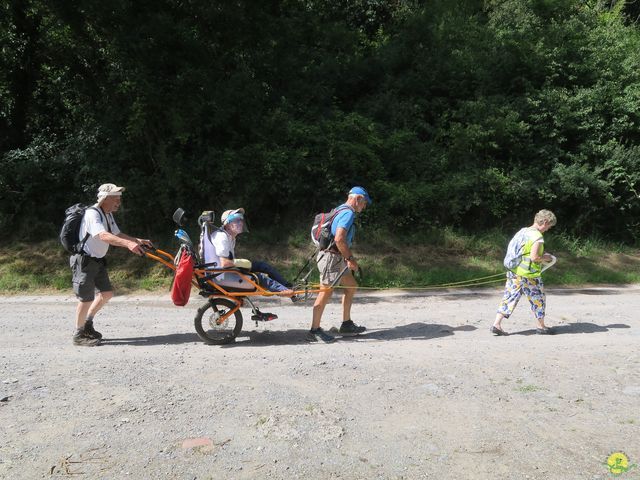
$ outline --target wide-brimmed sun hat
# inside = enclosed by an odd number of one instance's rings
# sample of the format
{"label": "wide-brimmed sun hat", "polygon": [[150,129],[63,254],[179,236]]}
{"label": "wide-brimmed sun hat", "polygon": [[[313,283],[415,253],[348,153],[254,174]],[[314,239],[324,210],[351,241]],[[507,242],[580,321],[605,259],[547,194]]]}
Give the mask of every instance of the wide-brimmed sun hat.
{"label": "wide-brimmed sun hat", "polygon": [[125,188],[121,186],[118,186],[112,183],[101,184],[98,189],[97,196],[99,206],[108,196],[121,196]]}

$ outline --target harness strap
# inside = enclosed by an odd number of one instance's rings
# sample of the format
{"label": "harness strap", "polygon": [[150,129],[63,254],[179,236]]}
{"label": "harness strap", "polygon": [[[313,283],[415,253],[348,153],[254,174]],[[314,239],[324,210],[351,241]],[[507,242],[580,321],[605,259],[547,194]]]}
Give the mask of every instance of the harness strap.
{"label": "harness strap", "polygon": [[[107,214],[105,214],[101,207],[97,208],[92,206],[86,208],[85,212],[90,209],[97,211],[101,217],[105,216],[104,217],[106,223],[107,231],[112,234],[111,228]],[[90,236],[89,232],[87,232],[81,243],[79,250],[79,253],[83,255],[89,255],[85,252],[84,248],[88,239]],[[90,258],[95,258],[94,256]],[[84,214],[83,219],[84,221]]]}
{"label": "harness strap", "polygon": [[[335,210],[330,220],[329,226],[329,230],[331,230],[333,222],[338,214],[343,211],[348,209],[355,213],[355,210],[351,206],[347,205],[342,205]],[[328,247],[324,250],[333,253],[340,254],[340,253],[335,244],[335,237],[333,237]]]}

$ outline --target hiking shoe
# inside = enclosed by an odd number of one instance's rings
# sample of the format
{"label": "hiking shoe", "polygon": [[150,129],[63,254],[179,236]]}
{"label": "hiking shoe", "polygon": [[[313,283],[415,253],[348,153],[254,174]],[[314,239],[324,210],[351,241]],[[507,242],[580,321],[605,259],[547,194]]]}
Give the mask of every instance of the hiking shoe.
{"label": "hiking shoe", "polygon": [[366,327],[356,325],[352,320],[348,320],[343,322],[342,323],[338,333],[345,336],[356,335],[363,333],[366,329]]}
{"label": "hiking shoe", "polygon": [[307,334],[305,338],[306,342],[316,342],[321,341],[325,343],[332,343],[336,341],[335,337],[327,333],[321,328],[319,328],[310,330]]}
{"label": "hiking shoe", "polygon": [[78,330],[73,337],[73,344],[77,346],[95,346],[100,343],[100,339],[90,337],[84,330]]}
{"label": "hiking shoe", "polygon": [[491,326],[490,331],[494,336],[506,336],[509,334],[503,330],[498,328],[494,326]]}
{"label": "hiking shoe", "polygon": [[100,332],[96,331],[93,326],[93,321],[87,321],[84,327],[84,331],[90,338],[95,339],[101,340],[103,336]]}

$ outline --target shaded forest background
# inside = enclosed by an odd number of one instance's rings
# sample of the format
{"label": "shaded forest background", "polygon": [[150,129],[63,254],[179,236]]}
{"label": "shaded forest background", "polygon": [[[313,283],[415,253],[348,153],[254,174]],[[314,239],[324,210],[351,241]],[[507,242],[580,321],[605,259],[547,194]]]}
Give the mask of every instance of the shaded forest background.
{"label": "shaded forest background", "polygon": [[8,0],[0,5],[0,238],[40,239],[57,235],[67,205],[93,201],[98,184],[112,182],[126,186],[125,207],[118,220],[123,230],[139,235],[168,231],[172,211],[179,205],[192,212],[246,207],[253,227],[273,226],[284,231],[309,226],[314,213],[332,208],[354,183],[365,186],[375,200],[363,222],[400,233],[443,226],[474,232],[528,223],[538,208],[552,208],[567,232],[635,243],[640,239],[639,221],[640,155],[640,2],[556,0],[433,0],[420,2],[369,0],[220,0]]}

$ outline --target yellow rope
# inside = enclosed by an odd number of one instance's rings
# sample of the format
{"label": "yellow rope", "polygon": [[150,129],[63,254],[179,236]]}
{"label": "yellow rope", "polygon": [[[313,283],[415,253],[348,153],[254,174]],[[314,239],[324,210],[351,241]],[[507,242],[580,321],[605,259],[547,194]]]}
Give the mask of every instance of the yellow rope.
{"label": "yellow rope", "polygon": [[[475,279],[472,279],[455,282],[452,282],[444,284],[436,285],[439,286],[453,286],[461,284],[465,284],[470,282],[474,282],[491,278],[499,277],[503,277],[506,275],[504,272],[500,273],[499,273],[483,277],[479,277]],[[502,278],[498,279],[502,281]]]}
{"label": "yellow rope", "polygon": [[[393,289],[404,290],[426,290],[439,289],[462,288],[500,282],[504,282],[505,273],[500,273],[492,275],[460,281],[442,284],[431,285],[412,287],[398,287],[394,286],[386,287],[370,287],[358,286],[357,290],[389,290]],[[309,284],[313,288],[322,288],[321,283]],[[332,288],[339,289],[351,288],[347,286],[339,285]],[[493,278],[495,277],[502,277],[500,278]]]}

